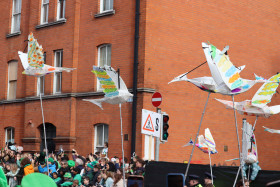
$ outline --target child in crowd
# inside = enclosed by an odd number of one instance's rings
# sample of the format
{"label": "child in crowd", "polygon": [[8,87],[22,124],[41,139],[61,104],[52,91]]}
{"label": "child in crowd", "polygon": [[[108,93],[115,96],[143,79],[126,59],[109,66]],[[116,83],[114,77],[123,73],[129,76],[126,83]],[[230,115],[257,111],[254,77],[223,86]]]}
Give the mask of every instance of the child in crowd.
{"label": "child in crowd", "polygon": [[57,172],[53,172],[52,175],[52,177],[54,181],[57,185],[61,184],[62,180],[58,175]]}

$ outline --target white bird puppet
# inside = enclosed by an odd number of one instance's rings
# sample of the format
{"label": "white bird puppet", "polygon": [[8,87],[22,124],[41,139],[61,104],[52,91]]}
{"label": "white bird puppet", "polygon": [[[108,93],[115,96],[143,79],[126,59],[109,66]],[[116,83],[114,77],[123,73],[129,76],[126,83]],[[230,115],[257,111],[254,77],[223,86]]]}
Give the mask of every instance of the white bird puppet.
{"label": "white bird puppet", "polygon": [[[99,106],[103,111],[102,102],[105,102],[111,104],[119,104],[120,112],[121,134],[122,154],[122,158],[124,162],[124,156],[123,137],[121,108],[121,104],[128,101],[129,99],[133,97],[133,94],[129,93],[127,88],[124,82],[120,76],[119,77],[119,72],[115,71],[112,67],[108,66],[105,65],[104,67],[100,67],[94,66],[92,72],[96,75],[99,82],[105,94],[104,98],[98,99],[83,99],[84,101],[88,101]],[[125,167],[123,167],[123,180],[125,180]],[[125,187],[125,183],[122,185]]]}
{"label": "white bird puppet", "polygon": [[[43,49],[41,45],[39,45],[37,41],[34,37],[32,32],[31,32],[28,37],[28,52],[24,53],[18,50],[18,54],[21,60],[24,70],[22,73],[28,75],[39,77],[45,76],[46,74],[65,71],[69,72],[75,69],[76,68],[71,68],[55,67],[47,65],[44,63],[45,61],[43,53]],[[44,117],[42,101],[42,95],[40,91],[39,97],[40,95],[40,99],[41,107],[43,124],[44,134],[46,153],[47,158],[48,156],[48,152],[46,138],[46,134]],[[47,165],[48,176],[49,174],[49,166]]]}
{"label": "white bird puppet", "polygon": [[[98,80],[100,84],[103,89],[104,94],[105,92],[105,97],[100,99],[83,99],[84,101],[88,101],[93,103],[100,107],[103,111],[102,102],[105,102],[111,104],[118,104],[126,102],[134,95],[130,93],[129,93],[127,88],[124,82],[120,76],[118,76],[118,72],[115,71],[112,67],[108,66],[105,65],[104,67],[100,67],[94,66],[92,72],[96,75]],[[120,86],[118,89],[118,85]]]}
{"label": "white bird puppet", "polygon": [[69,72],[75,69],[76,68],[74,68],[54,67],[46,64],[44,64],[45,59],[44,59],[42,46],[38,44],[37,40],[34,38],[33,33],[30,33],[28,37],[28,53],[24,53],[20,51],[19,50],[18,54],[21,60],[24,70],[23,74],[29,75],[37,77],[45,76],[45,75],[50,73],[66,71]]}
{"label": "white bird puppet", "polygon": [[212,182],[213,183],[212,167],[211,164],[211,158],[210,154],[215,154],[218,153],[216,149],[216,145],[211,133],[208,127],[207,129],[206,127],[205,132],[205,136],[201,135],[198,136],[198,143],[196,144],[195,145],[191,139],[187,144],[186,143],[183,147],[191,145],[194,145],[199,148],[202,152],[207,153],[209,154],[210,167]]}
{"label": "white bird puppet", "polygon": [[227,45],[222,52],[213,45],[209,45],[203,42],[202,45],[212,77],[201,77],[190,79],[187,76],[188,72],[178,76],[168,83],[180,81],[185,81],[189,82],[193,84],[202,90],[213,93],[219,93],[225,95],[236,95],[248,91],[253,85],[257,83],[262,83],[266,80],[251,80],[240,78],[239,74],[246,66],[242,66],[237,68],[233,65],[229,59],[229,56],[225,54],[229,48]]}
{"label": "white bird puppet", "polygon": [[[209,129],[210,128],[206,128],[205,131],[205,136],[201,135],[198,136],[198,142],[195,146],[199,148],[202,152],[207,153],[211,152],[209,153],[213,154],[217,153],[216,146],[215,142]],[[194,143],[191,138],[191,140],[188,143],[183,146],[184,147],[192,145],[194,145]]]}
{"label": "white bird puppet", "polygon": [[272,95],[273,96],[276,92],[277,87],[278,89],[279,83],[280,74],[277,74],[273,76],[268,80],[269,82],[263,84],[255,94],[252,99],[253,100],[247,100],[240,102],[235,102],[233,108],[233,102],[219,99],[215,99],[218,101],[224,104],[227,108],[232,109],[236,109],[240,114],[245,115],[260,117],[270,117],[271,115],[278,114],[280,111],[280,105],[272,106],[267,106],[267,104],[271,102]]}

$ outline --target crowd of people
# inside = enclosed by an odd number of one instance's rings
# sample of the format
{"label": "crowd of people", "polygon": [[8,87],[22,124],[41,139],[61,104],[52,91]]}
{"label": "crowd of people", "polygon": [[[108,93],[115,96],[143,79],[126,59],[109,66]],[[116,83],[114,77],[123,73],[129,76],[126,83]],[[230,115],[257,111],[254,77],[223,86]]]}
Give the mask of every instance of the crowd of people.
{"label": "crowd of people", "polygon": [[[22,184],[24,180],[29,174],[33,175],[35,181],[45,181],[46,184],[50,182],[40,177],[44,176],[54,184],[53,186],[64,187],[123,187],[127,182],[126,180],[130,175],[145,176],[145,168],[146,162],[141,159],[137,156],[132,157],[130,161],[124,157],[124,161],[116,156],[110,159],[107,157],[108,153],[108,145],[106,142],[106,145],[102,152],[91,153],[86,156],[79,155],[77,151],[73,149],[71,153],[67,154],[61,149],[58,153],[50,153],[47,158],[45,150],[39,153],[22,153],[23,147],[8,144],[0,153],[0,187],[20,187],[35,186],[26,182],[27,186]],[[188,186],[197,187],[203,187],[199,182],[200,177],[196,175],[188,175]],[[204,182],[204,187],[214,187],[212,179],[215,179],[216,177],[205,171]],[[241,180],[236,183],[236,187],[243,187],[243,181]],[[4,183],[1,183],[1,172],[5,175],[5,179]],[[245,187],[249,187],[249,181],[245,180]],[[35,173],[41,173],[41,175],[34,175]],[[26,181],[32,181],[32,178],[31,178]],[[125,175],[125,181],[122,179]],[[123,171],[126,173],[123,175]]]}
{"label": "crowd of people", "polygon": [[134,156],[130,161],[126,158],[123,159],[116,156],[112,158],[107,158],[108,149],[101,153],[97,152],[93,154],[91,153],[86,156],[79,155],[77,151],[73,149],[71,154],[66,154],[62,149],[56,153],[49,153],[47,158],[45,151],[38,153],[22,153],[22,150],[14,145],[8,145],[1,151],[0,158],[0,166],[6,175],[7,183],[10,187],[16,187],[17,185],[21,185],[23,178],[32,173],[36,172],[44,174],[48,176],[55,182],[57,186],[78,187],[123,187],[123,176],[123,168],[125,173],[126,178],[130,175],[136,175],[145,176],[145,162],[137,156]]}

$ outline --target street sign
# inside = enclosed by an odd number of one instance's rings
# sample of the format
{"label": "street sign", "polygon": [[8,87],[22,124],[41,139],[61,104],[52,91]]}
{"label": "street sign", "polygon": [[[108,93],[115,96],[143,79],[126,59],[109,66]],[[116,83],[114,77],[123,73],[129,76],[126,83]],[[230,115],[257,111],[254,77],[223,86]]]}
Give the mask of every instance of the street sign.
{"label": "street sign", "polygon": [[156,107],[160,106],[160,105],[162,101],[162,97],[160,93],[159,92],[155,92],[152,96],[152,103],[154,107]]}
{"label": "street sign", "polygon": [[156,137],[160,137],[160,133],[161,121],[161,115],[158,113],[143,109],[142,110],[142,115],[141,132],[142,134],[151,135]]}

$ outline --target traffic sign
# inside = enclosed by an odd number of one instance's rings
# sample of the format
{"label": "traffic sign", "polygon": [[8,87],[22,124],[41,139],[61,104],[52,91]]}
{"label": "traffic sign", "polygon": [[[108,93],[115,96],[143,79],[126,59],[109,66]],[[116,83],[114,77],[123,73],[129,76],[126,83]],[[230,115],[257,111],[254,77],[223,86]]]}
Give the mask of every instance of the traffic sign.
{"label": "traffic sign", "polygon": [[155,92],[152,96],[152,103],[154,107],[156,107],[160,106],[160,105],[162,101],[162,97],[160,93],[159,92]]}
{"label": "traffic sign", "polygon": [[142,109],[142,115],[141,132],[143,134],[150,135],[158,137],[160,137],[161,118],[161,114],[154,112],[148,110]]}

